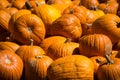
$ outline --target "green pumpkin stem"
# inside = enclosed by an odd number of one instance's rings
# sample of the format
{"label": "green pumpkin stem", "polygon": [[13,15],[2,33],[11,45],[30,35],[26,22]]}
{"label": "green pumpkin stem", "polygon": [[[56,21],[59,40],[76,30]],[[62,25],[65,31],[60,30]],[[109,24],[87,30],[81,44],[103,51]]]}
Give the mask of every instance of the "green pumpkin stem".
{"label": "green pumpkin stem", "polygon": [[109,55],[105,55],[106,61],[107,59],[107,64],[113,64],[114,62],[114,61],[110,59]]}
{"label": "green pumpkin stem", "polygon": [[66,43],[71,42],[72,39],[68,38],[67,38],[65,42]]}

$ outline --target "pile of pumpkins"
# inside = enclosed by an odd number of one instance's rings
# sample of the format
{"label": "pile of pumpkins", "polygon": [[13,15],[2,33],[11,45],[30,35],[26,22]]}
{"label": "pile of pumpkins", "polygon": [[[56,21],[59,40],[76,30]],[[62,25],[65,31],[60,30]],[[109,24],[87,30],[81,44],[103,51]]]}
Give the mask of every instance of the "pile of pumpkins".
{"label": "pile of pumpkins", "polygon": [[0,0],[0,80],[120,80],[120,73],[119,69],[120,65],[120,0]]}

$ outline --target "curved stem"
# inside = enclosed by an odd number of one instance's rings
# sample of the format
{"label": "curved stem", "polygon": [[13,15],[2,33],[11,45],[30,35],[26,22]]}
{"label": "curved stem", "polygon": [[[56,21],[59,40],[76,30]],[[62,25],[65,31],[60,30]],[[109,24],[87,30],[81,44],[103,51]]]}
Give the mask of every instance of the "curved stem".
{"label": "curved stem", "polygon": [[33,41],[35,40],[31,39],[30,40],[30,45],[33,46]]}
{"label": "curved stem", "polygon": [[72,39],[68,38],[67,38],[65,42],[66,43],[71,42]]}
{"label": "curved stem", "polygon": [[113,64],[114,62],[114,61],[110,59],[109,55],[105,55],[106,61],[107,59],[107,64]]}

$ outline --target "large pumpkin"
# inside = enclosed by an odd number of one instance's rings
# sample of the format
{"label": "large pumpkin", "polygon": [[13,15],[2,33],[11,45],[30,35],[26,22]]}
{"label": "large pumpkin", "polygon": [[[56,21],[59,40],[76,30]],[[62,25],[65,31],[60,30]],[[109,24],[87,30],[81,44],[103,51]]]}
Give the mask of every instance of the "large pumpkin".
{"label": "large pumpkin", "polygon": [[119,28],[120,26],[120,19],[117,15],[113,14],[107,14],[99,18],[95,21],[93,22],[92,29],[93,33],[99,33],[107,35],[111,40],[113,44],[119,41],[120,39],[120,34],[119,36],[120,32]]}
{"label": "large pumpkin", "polygon": [[59,35],[73,39],[71,40],[73,41],[77,41],[80,36],[81,38],[82,33],[82,29],[81,26],[80,21],[75,15],[71,14],[65,14],[63,15],[54,21],[51,27],[50,31],[50,35],[55,35],[53,36]]}
{"label": "large pumpkin", "polygon": [[41,56],[36,56],[32,58],[30,58],[28,62],[27,61],[25,68],[26,66],[25,70],[26,74],[25,72],[25,80],[43,80],[47,79],[47,70],[49,66],[53,61],[50,57],[43,55],[39,55]]}
{"label": "large pumpkin", "polygon": [[16,20],[13,28],[12,37],[17,41],[22,44],[30,44],[30,41],[28,40],[33,39],[34,40],[33,44],[35,45],[39,45],[39,43],[43,40],[45,36],[45,31],[46,33],[44,23],[43,22],[39,17],[34,14],[27,14],[25,15],[24,15],[20,17]]}
{"label": "large pumpkin", "polygon": [[31,14],[31,11],[24,9],[22,9],[20,10],[13,15],[11,17],[9,21],[8,30],[12,33],[15,21],[21,16],[25,14]]}
{"label": "large pumpkin", "polygon": [[49,80],[93,80],[94,70],[94,66],[92,61],[88,58],[84,56],[80,55],[73,55],[71,56],[63,57],[56,60],[52,63],[51,63],[49,67],[48,66],[47,75]]}
{"label": "large pumpkin", "polygon": [[42,19],[42,20],[45,25],[47,37],[49,34],[49,30],[51,29],[51,25],[53,22],[54,21],[61,16],[61,13],[54,7],[50,5],[45,4],[41,5],[43,4],[39,5],[39,6],[35,8],[33,12]]}
{"label": "large pumpkin", "polygon": [[53,60],[55,60],[61,57],[70,56],[74,54],[78,54],[80,52],[76,52],[80,50],[76,50],[79,48],[79,44],[74,42],[71,42],[69,38],[64,42],[60,42],[52,44],[49,46],[47,51],[46,55],[50,56]]}
{"label": "large pumpkin", "polygon": [[16,54],[15,53],[8,50],[2,50],[4,51],[0,51],[0,71],[1,69],[0,74],[0,80],[20,80],[21,76],[22,76],[23,68],[23,63],[20,57]]}
{"label": "large pumpkin", "polygon": [[103,56],[104,58],[105,54],[110,54],[112,51],[112,43],[109,37],[105,35],[101,34],[92,34],[90,35],[86,35],[80,38],[79,41],[79,50],[81,55],[84,55],[88,57],[99,56]]}

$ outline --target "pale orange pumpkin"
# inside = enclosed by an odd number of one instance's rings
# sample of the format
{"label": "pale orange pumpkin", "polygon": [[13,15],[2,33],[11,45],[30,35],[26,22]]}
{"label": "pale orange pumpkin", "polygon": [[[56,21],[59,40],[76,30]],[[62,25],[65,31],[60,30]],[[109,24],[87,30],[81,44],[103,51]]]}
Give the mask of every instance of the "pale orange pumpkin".
{"label": "pale orange pumpkin", "polygon": [[48,66],[47,75],[49,80],[93,80],[94,72],[94,66],[92,61],[88,58],[82,55],[71,55],[73,56],[68,56],[60,58],[56,60],[52,63],[51,63],[49,67]]}
{"label": "pale orange pumpkin", "polygon": [[46,32],[46,36],[49,36],[49,30],[51,29],[51,25],[53,22],[54,21],[61,16],[61,13],[54,7],[50,5],[44,4],[43,5],[39,5],[39,6],[35,8],[33,12],[42,19],[43,23],[45,24]]}
{"label": "pale orange pumpkin", "polygon": [[2,50],[4,51],[0,51],[0,71],[1,69],[0,74],[0,80],[20,80],[21,76],[22,76],[23,68],[23,63],[20,57],[14,52],[12,52],[8,50]]}

